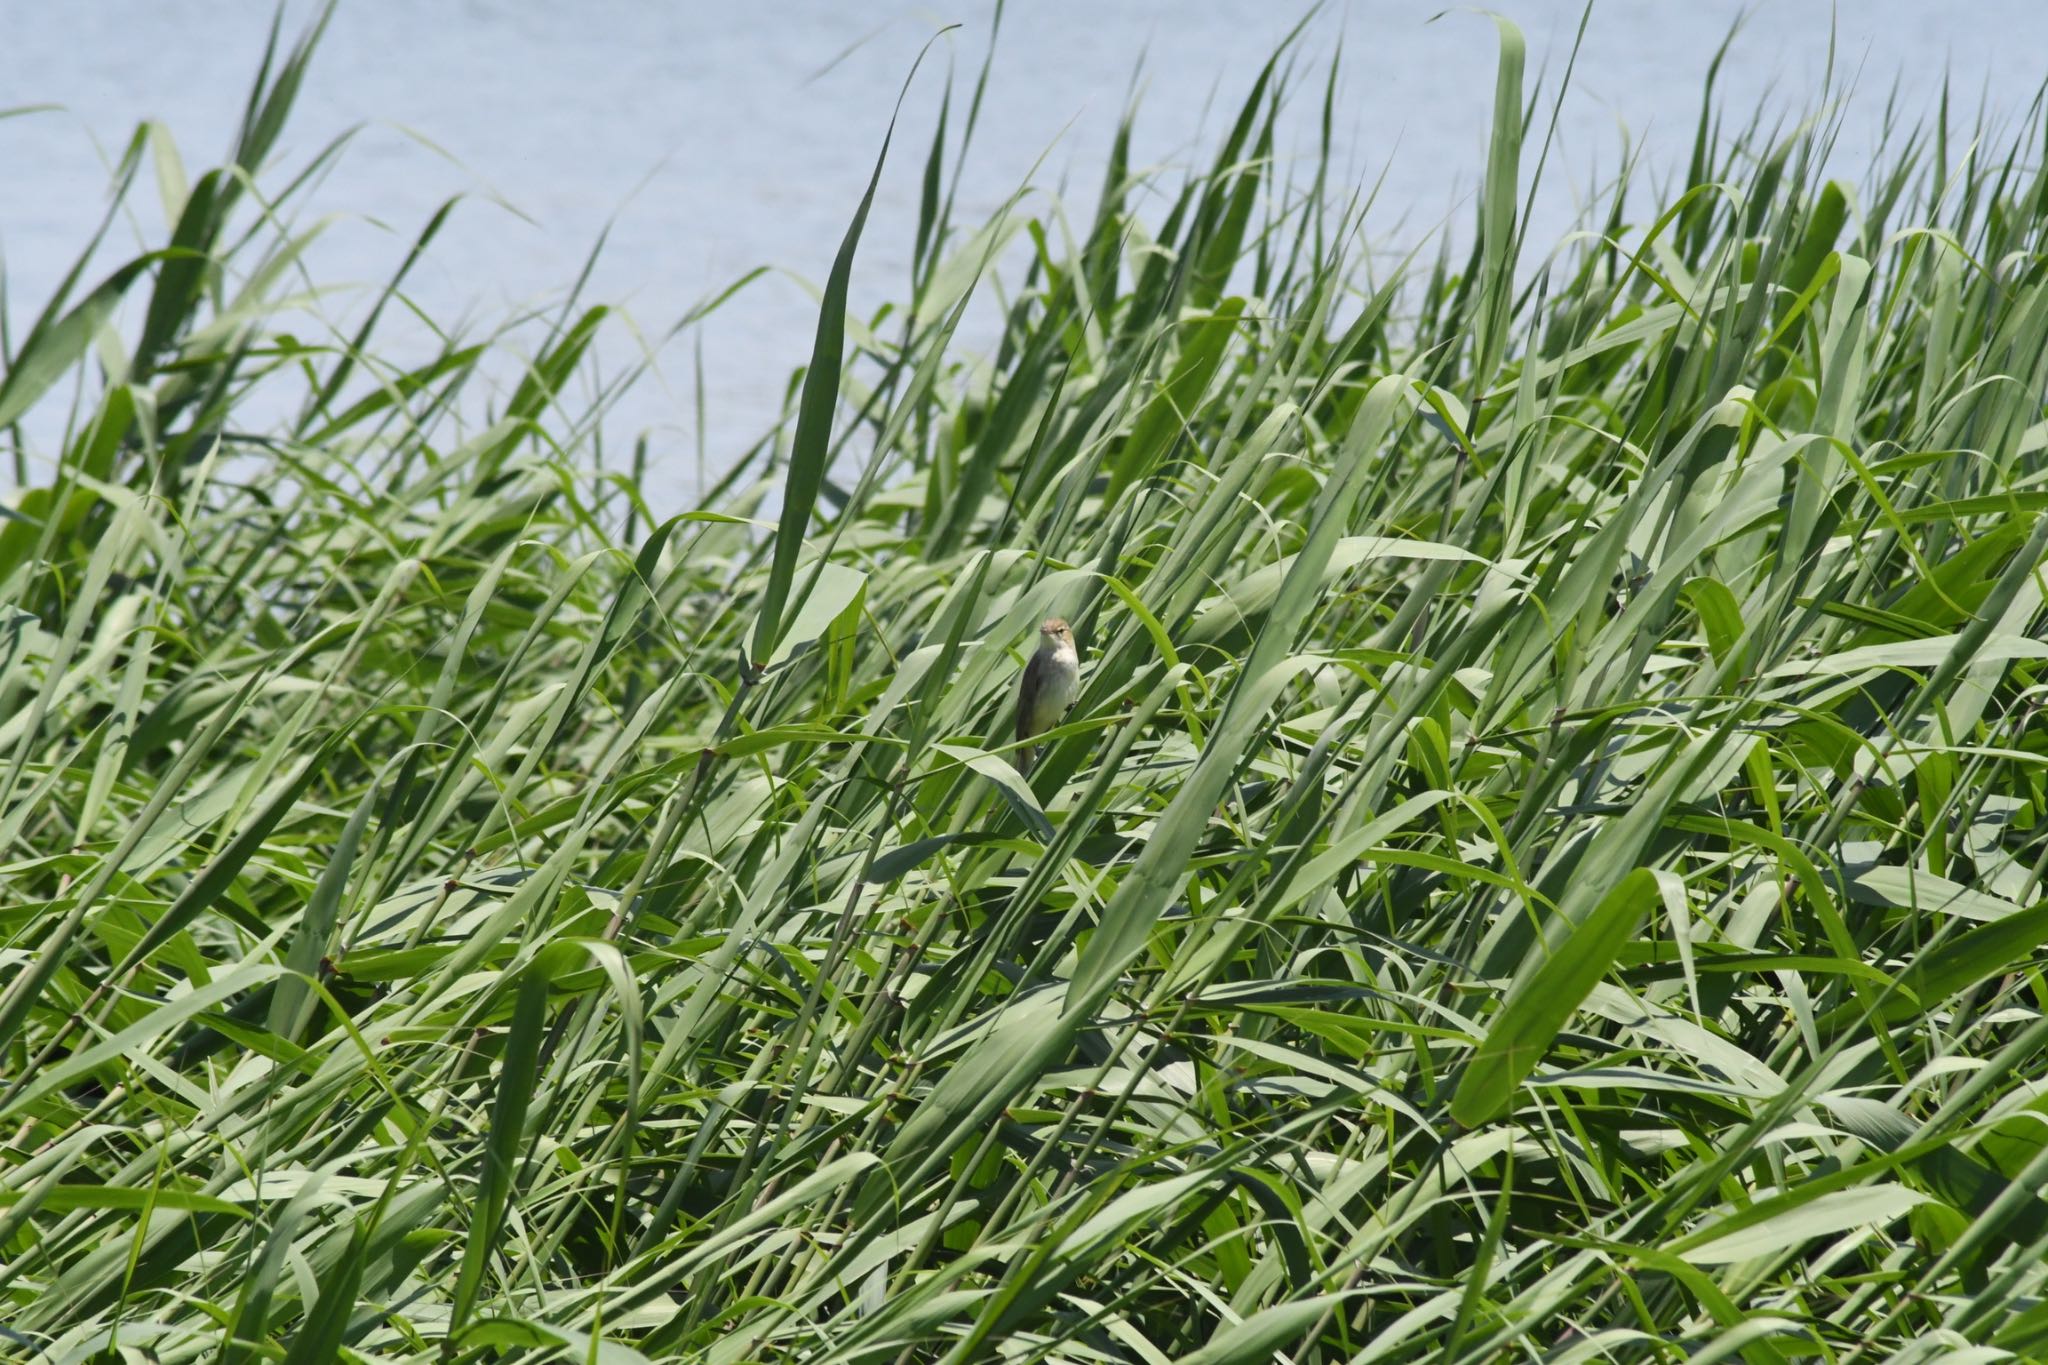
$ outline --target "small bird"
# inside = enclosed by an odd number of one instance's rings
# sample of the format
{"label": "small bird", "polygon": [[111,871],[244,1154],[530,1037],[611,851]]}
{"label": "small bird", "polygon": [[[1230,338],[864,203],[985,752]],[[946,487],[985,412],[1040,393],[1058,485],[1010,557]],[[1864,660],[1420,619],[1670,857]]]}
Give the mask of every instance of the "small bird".
{"label": "small bird", "polygon": [[[1052,618],[1041,623],[1039,645],[1025,668],[1019,689],[1015,735],[1021,743],[1058,725],[1079,692],[1079,660],[1072,630],[1064,619]],[[1019,748],[1013,756],[1019,772],[1028,775],[1033,762],[1034,748]]]}

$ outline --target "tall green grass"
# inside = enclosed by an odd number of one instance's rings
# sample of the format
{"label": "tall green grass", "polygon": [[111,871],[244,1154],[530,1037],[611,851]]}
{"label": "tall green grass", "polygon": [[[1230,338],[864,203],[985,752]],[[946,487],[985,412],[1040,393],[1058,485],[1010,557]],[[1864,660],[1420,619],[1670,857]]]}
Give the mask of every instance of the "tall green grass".
{"label": "tall green grass", "polygon": [[[1279,177],[1275,108],[1335,91],[1290,50],[1259,71],[1207,170],[1178,181],[1136,175],[1118,137],[1094,219],[954,220],[952,178],[977,102],[952,99],[928,158],[911,297],[878,317],[843,316],[863,223],[854,215],[788,421],[682,516],[658,521],[597,437],[622,376],[589,378],[604,309],[582,303],[403,370],[379,359],[380,308],[347,335],[291,334],[306,163],[274,159],[313,37],[266,60],[232,163],[183,184],[147,127],[120,161],[116,202],[153,176],[174,211],[161,247],[99,276],[75,273],[6,353],[0,419],[28,472],[0,528],[0,1328],[8,1358],[42,1361],[743,1361],[1936,1360],[2048,1354],[2048,912],[2042,669],[2048,190],[2037,133],[1901,124],[1853,184],[1824,179],[1825,123],[1778,136],[1704,108],[1693,163],[1663,196],[1617,183],[1564,245],[1522,240],[1550,92],[1524,90],[1520,36],[1502,25],[1498,113],[1470,247],[1367,272],[1368,215],[1322,160],[1309,187]],[[1040,617],[1077,623],[1085,693],[1026,783],[1008,763],[1005,706]],[[985,365],[953,345],[963,311],[1022,242]],[[31,452],[19,418],[72,402],[62,446]],[[517,388],[490,393],[479,376],[511,347],[527,357]]]}

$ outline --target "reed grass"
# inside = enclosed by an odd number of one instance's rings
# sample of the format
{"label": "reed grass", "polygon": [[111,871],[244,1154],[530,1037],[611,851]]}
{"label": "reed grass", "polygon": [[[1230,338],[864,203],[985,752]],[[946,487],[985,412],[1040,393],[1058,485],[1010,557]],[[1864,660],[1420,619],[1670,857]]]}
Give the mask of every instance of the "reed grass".
{"label": "reed grass", "polygon": [[[290,335],[307,162],[274,154],[319,28],[266,58],[232,162],[178,187],[163,245],[107,272],[76,272],[7,349],[0,410],[21,478],[0,534],[0,1342],[32,1361],[1002,1361],[1987,1360],[2048,1354],[2048,915],[2042,660],[2048,299],[2039,109],[2019,133],[1903,122],[1853,184],[1825,178],[1826,120],[1778,134],[1703,106],[1695,156],[1664,192],[1614,183],[1564,244],[1521,240],[1551,93],[1524,89],[1520,35],[1501,24],[1497,115],[1475,223],[1396,272],[1364,266],[1373,217],[1320,160],[1306,185],[1277,171],[1275,106],[1334,95],[1319,60],[1286,48],[1257,73],[1207,169],[1179,180],[1135,173],[1118,138],[1091,222],[1012,204],[990,225],[955,221],[951,177],[976,109],[963,95],[929,153],[911,297],[876,317],[844,315],[866,210],[853,215],[788,418],[682,515],[659,520],[601,439],[603,408],[633,376],[592,374],[605,309],[582,300],[400,369],[378,355],[405,273],[358,331]],[[1039,618],[1061,614],[1083,640],[1084,694],[1025,782],[1009,764],[1006,703]],[[954,341],[964,308],[994,290],[1005,321],[979,364]],[[151,126],[120,160],[116,204],[165,164]],[[24,414],[72,404],[62,444],[31,451]],[[491,394],[478,375],[512,353],[523,381]]]}

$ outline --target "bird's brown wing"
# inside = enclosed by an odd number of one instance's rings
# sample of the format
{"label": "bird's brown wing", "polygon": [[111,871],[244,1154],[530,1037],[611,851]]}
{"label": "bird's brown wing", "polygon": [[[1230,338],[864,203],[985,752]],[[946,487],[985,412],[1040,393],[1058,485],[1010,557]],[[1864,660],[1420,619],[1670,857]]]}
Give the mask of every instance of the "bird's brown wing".
{"label": "bird's brown wing", "polygon": [[1033,731],[1031,723],[1036,701],[1045,686],[1044,674],[1048,661],[1045,651],[1035,651],[1027,664],[1019,690],[1015,728],[1017,741],[1021,742],[1032,737]]}

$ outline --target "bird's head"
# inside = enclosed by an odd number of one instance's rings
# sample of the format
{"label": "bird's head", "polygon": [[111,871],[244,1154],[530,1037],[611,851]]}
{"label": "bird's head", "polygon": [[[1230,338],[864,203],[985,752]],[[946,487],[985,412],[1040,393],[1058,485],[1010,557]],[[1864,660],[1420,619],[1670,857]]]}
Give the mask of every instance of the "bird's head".
{"label": "bird's head", "polygon": [[1059,618],[1051,618],[1044,621],[1040,628],[1041,642],[1057,645],[1062,644],[1073,646],[1073,634],[1067,622]]}

